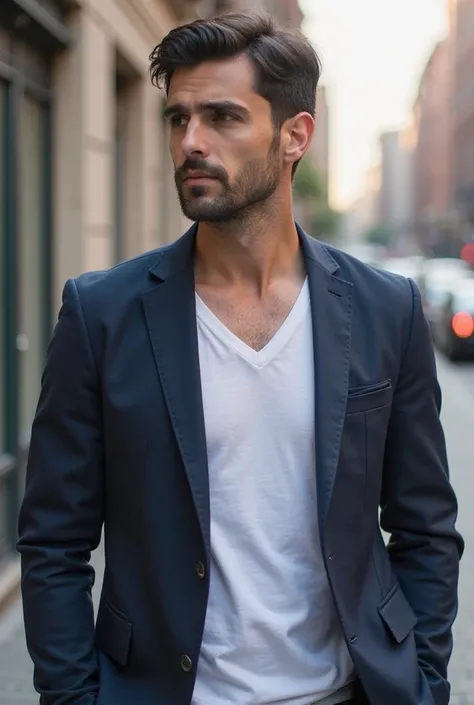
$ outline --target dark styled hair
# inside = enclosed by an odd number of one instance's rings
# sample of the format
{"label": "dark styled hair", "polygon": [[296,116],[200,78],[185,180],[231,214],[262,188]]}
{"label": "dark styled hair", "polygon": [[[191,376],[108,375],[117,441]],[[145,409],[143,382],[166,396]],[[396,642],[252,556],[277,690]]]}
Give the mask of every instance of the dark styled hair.
{"label": "dark styled hair", "polygon": [[316,91],[321,72],[321,63],[313,47],[303,34],[279,28],[270,16],[263,14],[248,14],[230,13],[210,19],[200,19],[173,29],[153,51],[150,56],[150,72],[153,84],[168,91],[174,72],[180,68],[192,68],[206,61],[223,60],[246,54],[255,68],[256,81],[255,90],[270,103],[275,127],[280,129],[284,122],[300,112],[307,112],[314,117],[316,104]]}

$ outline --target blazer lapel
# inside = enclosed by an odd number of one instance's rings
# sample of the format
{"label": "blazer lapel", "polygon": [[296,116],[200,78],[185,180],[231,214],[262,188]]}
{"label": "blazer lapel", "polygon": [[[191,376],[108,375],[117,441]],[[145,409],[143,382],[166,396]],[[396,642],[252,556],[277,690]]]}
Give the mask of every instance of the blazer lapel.
{"label": "blazer lapel", "polygon": [[[186,471],[201,528],[204,544],[210,556],[210,513],[208,468],[197,337],[193,261],[194,246],[197,227],[193,226],[178,242],[161,251],[150,271],[155,280],[151,288],[143,294],[144,309],[152,347],[174,430]],[[308,274],[312,312],[315,382],[315,415],[316,463],[319,523],[322,538],[335,478],[345,414],[348,387],[351,338],[352,284],[335,276],[338,265],[323,244],[307,235],[298,227]]]}
{"label": "blazer lapel", "polygon": [[351,344],[352,284],[334,276],[339,266],[324,245],[306,234],[298,227],[306,262],[311,300],[313,335],[315,379],[315,424],[317,488],[319,520],[321,537],[324,537],[324,527],[335,479],[345,414],[349,377],[350,350]]}
{"label": "blazer lapel", "polygon": [[154,286],[143,294],[144,309],[151,342],[170,416],[185,468],[200,524],[204,543],[209,558],[210,552],[210,528],[209,485],[206,442],[201,387],[196,322],[193,259],[196,226],[193,226],[181,239],[158,254],[157,260],[150,271],[155,280]]}

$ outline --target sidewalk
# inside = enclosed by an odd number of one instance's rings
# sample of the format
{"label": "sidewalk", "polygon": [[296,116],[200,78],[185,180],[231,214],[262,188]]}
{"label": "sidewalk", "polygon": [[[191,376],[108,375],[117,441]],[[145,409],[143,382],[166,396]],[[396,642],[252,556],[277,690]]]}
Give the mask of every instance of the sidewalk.
{"label": "sidewalk", "polygon": [[[0,705],[38,705],[39,697],[34,690],[32,683],[33,673],[32,663],[26,648],[21,602],[17,601],[6,612],[0,619]],[[103,554],[102,549],[98,549],[93,556],[92,562],[96,570],[96,583],[93,590],[94,602],[96,606],[102,585],[103,565]]]}
{"label": "sidewalk", "polygon": [[10,608],[2,619],[0,630],[0,705],[37,705],[38,697],[35,693],[32,686],[32,664],[26,649],[22,616],[21,605],[17,603]]}

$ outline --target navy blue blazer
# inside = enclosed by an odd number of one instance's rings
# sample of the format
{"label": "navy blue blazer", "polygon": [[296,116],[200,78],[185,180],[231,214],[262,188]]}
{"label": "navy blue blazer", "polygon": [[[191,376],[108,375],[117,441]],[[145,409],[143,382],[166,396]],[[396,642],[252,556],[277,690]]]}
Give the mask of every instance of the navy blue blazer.
{"label": "navy blue blazer", "polygon": [[[20,515],[18,548],[22,555],[22,586],[27,642],[35,667],[35,683],[43,705],[190,705],[202,639],[208,593],[211,547],[208,473],[196,329],[193,264],[195,226],[171,245],[119,265],[109,271],[86,274],[66,283],[61,312],[49,349],[38,409],[33,425],[25,493]],[[375,269],[300,232],[311,296],[314,345],[318,512],[322,551],[335,605],[366,701],[376,705],[448,705],[447,667],[452,648],[451,626],[456,616],[458,569],[464,543],[455,528],[457,505],[449,480],[444,438],[439,419],[440,400],[433,351],[417,288],[410,280]],[[105,525],[106,568],[96,628],[90,593],[94,576],[88,561]],[[381,527],[392,536],[386,548],[379,526],[379,506]]]}

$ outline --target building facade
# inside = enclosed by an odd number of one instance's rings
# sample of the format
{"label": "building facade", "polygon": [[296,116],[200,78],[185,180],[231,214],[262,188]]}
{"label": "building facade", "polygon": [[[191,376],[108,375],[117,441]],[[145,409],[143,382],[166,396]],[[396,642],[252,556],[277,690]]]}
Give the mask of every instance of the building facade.
{"label": "building facade", "polygon": [[452,160],[451,137],[451,74],[449,41],[445,40],[437,44],[427,64],[421,79],[417,98],[414,109],[417,138],[415,152],[415,210],[417,223],[421,229],[443,217],[451,206],[451,174]]}
{"label": "building facade", "polygon": [[408,130],[385,132],[380,137],[380,189],[378,207],[379,224],[388,230],[391,246],[397,248],[406,240],[411,230],[413,205],[412,195],[413,191],[413,145],[410,138],[410,134]]}
{"label": "building facade", "polygon": [[106,269],[123,260],[176,239],[190,223],[181,214],[176,194],[163,112],[164,96],[149,80],[149,53],[165,34],[176,25],[196,17],[239,9],[265,9],[289,26],[302,21],[296,0],[251,0],[200,0],[1,0],[0,5],[0,603],[2,596],[2,575],[18,566],[13,561],[31,425],[37,402],[47,346],[58,313],[64,281],[88,270]]}
{"label": "building facade", "polygon": [[275,17],[280,24],[285,27],[299,29],[303,20],[303,14],[300,8],[298,0],[203,0],[200,5],[200,10],[203,16],[209,16],[223,14],[227,12],[264,11]]}
{"label": "building facade", "polygon": [[378,162],[365,171],[363,187],[361,193],[344,213],[343,220],[342,245],[347,249],[360,245],[366,242],[366,238],[369,232],[380,223],[379,213],[380,209],[381,164]]}
{"label": "building facade", "polygon": [[454,42],[453,107],[452,115],[453,119],[452,131],[454,157],[453,162],[453,199],[460,216],[474,227],[474,69],[474,0],[458,0],[452,11],[452,37]]}
{"label": "building facade", "polygon": [[162,117],[163,95],[151,85],[148,73],[150,51],[173,26],[197,15],[197,3],[190,0],[2,0],[0,7],[0,566],[7,566],[14,553],[18,508],[21,500],[30,429],[37,402],[46,349],[57,314],[65,280],[87,270],[107,268],[124,259],[175,239],[186,227],[175,194],[171,161],[168,153],[166,129]]}
{"label": "building facade", "polygon": [[314,135],[309,149],[307,155],[312,165],[317,171],[322,183],[326,194],[329,196],[330,179],[330,117],[327,88],[323,85],[319,85],[317,90],[316,105],[316,126]]}
{"label": "building facade", "polygon": [[281,25],[291,29],[300,29],[303,21],[303,14],[299,4],[298,0],[264,0],[265,9],[276,18]]}

